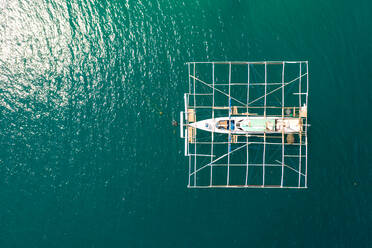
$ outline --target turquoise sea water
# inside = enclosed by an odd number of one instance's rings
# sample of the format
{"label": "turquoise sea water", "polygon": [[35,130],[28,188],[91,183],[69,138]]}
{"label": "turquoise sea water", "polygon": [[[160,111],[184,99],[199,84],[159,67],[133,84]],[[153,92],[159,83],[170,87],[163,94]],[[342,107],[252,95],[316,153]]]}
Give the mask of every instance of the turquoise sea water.
{"label": "turquoise sea water", "polygon": [[[0,247],[370,247],[372,242],[371,161],[372,146],[370,140],[372,92],[372,5],[367,1],[206,1],[118,1],[0,0]],[[309,170],[307,190],[273,190],[245,189],[191,190],[186,188],[188,167],[178,129],[170,124],[183,108],[183,94],[187,89],[187,61],[221,61],[258,61],[267,60],[309,60],[310,84],[309,107]]]}

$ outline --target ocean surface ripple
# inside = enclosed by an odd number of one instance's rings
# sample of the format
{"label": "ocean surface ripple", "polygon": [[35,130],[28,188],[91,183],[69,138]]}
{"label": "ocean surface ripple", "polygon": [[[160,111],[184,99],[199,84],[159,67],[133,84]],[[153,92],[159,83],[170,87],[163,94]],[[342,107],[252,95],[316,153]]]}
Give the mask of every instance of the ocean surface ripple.
{"label": "ocean surface ripple", "polygon": [[[371,242],[372,217],[370,192],[372,172],[370,160],[372,149],[369,127],[372,122],[370,107],[372,103],[372,37],[370,29],[372,15],[370,2],[310,1],[180,1],[158,0],[154,1],[26,0],[0,0],[0,247],[367,247]],[[309,190],[186,190],[188,169],[178,128],[171,125],[171,121],[178,118],[183,106],[183,94],[187,89],[187,61],[217,61],[221,60],[244,61],[279,60],[309,60],[310,80],[309,113],[311,126],[309,136]]]}

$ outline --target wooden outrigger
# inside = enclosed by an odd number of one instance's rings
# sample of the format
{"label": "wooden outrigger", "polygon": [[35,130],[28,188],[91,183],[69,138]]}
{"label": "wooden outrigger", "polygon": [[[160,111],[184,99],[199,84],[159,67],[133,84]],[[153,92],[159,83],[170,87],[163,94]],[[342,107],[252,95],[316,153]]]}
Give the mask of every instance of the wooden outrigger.
{"label": "wooden outrigger", "polygon": [[[307,132],[309,125],[307,120],[308,96],[308,61],[263,61],[261,62],[187,62],[189,74],[189,90],[184,96],[185,110],[180,113],[180,121],[181,137],[185,139],[185,154],[189,159],[189,174],[188,187],[193,188],[231,187],[238,188],[307,188],[307,161],[308,153]],[[233,82],[234,67],[246,68],[246,82]],[[279,67],[280,71],[280,82],[268,82],[268,72],[272,67]],[[225,80],[221,83],[216,75],[216,67],[224,66],[229,70]],[[210,67],[212,73],[210,77],[202,78],[203,73],[198,74],[199,67],[204,68]],[[259,76],[256,66],[263,67],[264,72]],[[232,168],[243,168],[244,176]],[[221,97],[227,98],[226,105],[221,104]],[[216,168],[227,168],[224,172],[225,176],[221,176],[221,170]],[[257,87],[263,90],[262,95],[257,95]],[[298,180],[291,179],[294,172]],[[238,182],[239,177],[245,179]],[[204,181],[200,178],[209,178]],[[254,81],[262,78],[260,82]],[[209,101],[211,105],[204,104]],[[201,172],[204,176],[199,178]]]}

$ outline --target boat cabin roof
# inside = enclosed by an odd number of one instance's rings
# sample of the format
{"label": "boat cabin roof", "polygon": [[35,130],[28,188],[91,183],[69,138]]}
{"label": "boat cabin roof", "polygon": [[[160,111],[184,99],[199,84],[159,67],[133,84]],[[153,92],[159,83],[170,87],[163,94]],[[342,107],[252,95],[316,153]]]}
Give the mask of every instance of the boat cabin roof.
{"label": "boat cabin roof", "polygon": [[242,121],[240,125],[240,127],[243,131],[247,131],[247,132],[251,131],[260,132],[264,132],[265,130],[269,130],[274,131],[275,125],[275,120],[265,119],[252,119],[254,118],[251,119]]}

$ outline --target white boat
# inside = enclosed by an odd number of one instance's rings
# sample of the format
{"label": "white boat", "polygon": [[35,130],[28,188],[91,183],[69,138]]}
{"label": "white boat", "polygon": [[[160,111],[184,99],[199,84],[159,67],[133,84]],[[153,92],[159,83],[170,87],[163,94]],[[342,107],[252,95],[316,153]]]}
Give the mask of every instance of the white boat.
{"label": "white boat", "polygon": [[245,134],[256,133],[283,133],[287,134],[292,133],[297,133],[302,131],[302,118],[291,118],[271,117],[243,117],[223,117],[212,119],[208,119],[189,124],[190,126],[206,131],[218,133]]}

